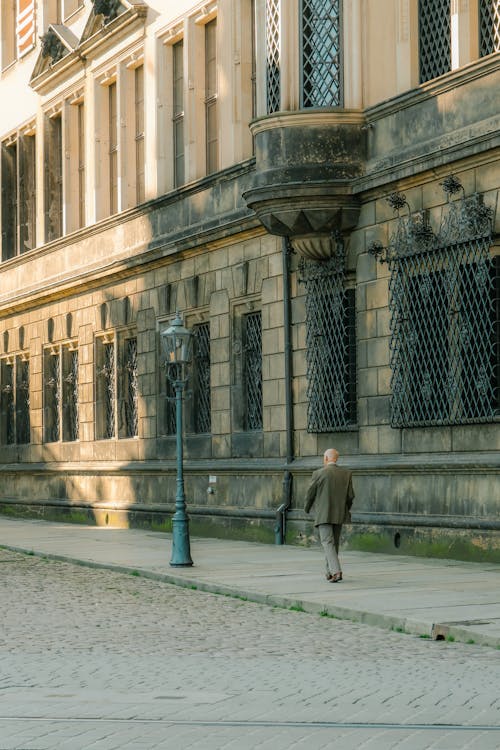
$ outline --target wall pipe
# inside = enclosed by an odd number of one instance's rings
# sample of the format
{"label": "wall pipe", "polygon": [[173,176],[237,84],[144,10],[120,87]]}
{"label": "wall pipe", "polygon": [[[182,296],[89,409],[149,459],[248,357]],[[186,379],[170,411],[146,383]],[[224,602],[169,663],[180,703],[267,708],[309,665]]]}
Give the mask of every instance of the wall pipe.
{"label": "wall pipe", "polygon": [[292,381],[293,377],[292,360],[293,352],[292,335],[290,279],[291,256],[293,251],[289,238],[285,236],[282,240],[283,303],[284,315],[284,348],[285,404],[286,456],[287,468],[284,473],[282,485],[282,502],[276,512],[275,543],[281,545],[285,544],[286,536],[286,513],[291,508],[292,500],[292,487],[293,477],[289,467],[294,459],[294,437]]}

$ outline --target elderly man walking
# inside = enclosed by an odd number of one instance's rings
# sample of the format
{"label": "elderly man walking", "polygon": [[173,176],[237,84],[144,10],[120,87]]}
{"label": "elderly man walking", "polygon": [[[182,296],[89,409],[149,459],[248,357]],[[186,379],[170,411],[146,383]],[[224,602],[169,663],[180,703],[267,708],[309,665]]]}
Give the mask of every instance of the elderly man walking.
{"label": "elderly man walking", "polygon": [[314,524],[318,529],[321,543],[325,552],[326,564],[326,576],[328,581],[334,583],[342,581],[342,575],[338,555],[340,536],[343,523],[349,523],[351,519],[350,511],[354,497],[352,485],[352,472],[336,465],[339,455],[337,449],[331,448],[324,452],[324,467],[314,472],[312,476],[312,480],[306,495],[305,510],[308,514],[314,505],[315,519]]}

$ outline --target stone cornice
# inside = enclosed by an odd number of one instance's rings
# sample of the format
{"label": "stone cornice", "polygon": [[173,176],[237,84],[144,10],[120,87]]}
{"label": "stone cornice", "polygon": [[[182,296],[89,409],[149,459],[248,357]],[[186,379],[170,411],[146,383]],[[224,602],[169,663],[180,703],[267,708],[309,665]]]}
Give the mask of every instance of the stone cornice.
{"label": "stone cornice", "polygon": [[416,88],[378,104],[366,108],[363,113],[369,126],[377,120],[388,116],[427,100],[456,89],[478,79],[482,79],[489,74],[500,70],[500,52],[472,62],[470,64],[425,83]]}
{"label": "stone cornice", "polygon": [[318,109],[279,112],[273,115],[267,115],[250,122],[250,129],[253,135],[278,128],[302,128],[331,125],[363,125],[367,122],[363,110],[353,109],[324,108]]}

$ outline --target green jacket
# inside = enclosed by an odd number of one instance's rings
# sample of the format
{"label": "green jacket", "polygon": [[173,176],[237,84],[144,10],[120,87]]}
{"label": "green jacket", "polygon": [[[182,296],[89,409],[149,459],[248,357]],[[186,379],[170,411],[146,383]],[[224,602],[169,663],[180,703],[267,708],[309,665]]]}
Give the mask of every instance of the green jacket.
{"label": "green jacket", "polygon": [[315,519],[314,526],[326,523],[337,524],[348,523],[352,520],[350,511],[354,496],[352,485],[352,472],[333,463],[327,465],[313,473],[312,480],[306,495],[305,511],[309,513],[314,504]]}

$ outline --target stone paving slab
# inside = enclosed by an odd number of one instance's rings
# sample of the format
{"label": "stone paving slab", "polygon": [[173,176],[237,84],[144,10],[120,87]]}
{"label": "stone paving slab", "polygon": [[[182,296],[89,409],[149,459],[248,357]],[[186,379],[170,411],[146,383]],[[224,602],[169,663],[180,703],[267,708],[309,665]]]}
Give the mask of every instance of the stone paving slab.
{"label": "stone paving slab", "polygon": [[500,647],[500,566],[496,565],[352,551],[340,551],[345,580],[339,585],[327,584],[323,572],[323,556],[320,547],[277,546],[246,542],[191,538],[191,551],[195,566],[187,568],[170,568],[171,535],[133,529],[115,529],[0,517],[0,546],[93,566],[123,570],[181,585],[285,607],[294,607],[315,613],[319,612],[380,627],[398,629],[428,637],[453,639]]}

